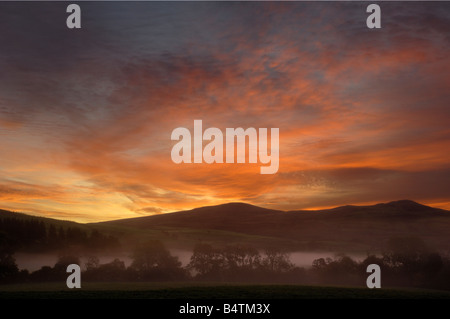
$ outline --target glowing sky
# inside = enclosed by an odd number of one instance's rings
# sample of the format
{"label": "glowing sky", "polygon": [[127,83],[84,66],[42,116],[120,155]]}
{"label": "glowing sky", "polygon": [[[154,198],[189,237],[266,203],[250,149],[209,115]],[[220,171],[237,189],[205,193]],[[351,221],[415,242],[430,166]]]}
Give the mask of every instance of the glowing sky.
{"label": "glowing sky", "polygon": [[[66,29],[66,3],[1,3],[0,12],[0,208],[57,218],[86,222],[142,216],[234,201],[243,201],[265,207],[288,210],[383,202],[401,199],[409,199],[450,210],[450,2],[423,2],[382,3],[382,29],[372,31],[366,27],[367,3],[329,2],[228,3],[216,2],[187,2],[82,3],[82,30]],[[280,128],[280,165],[278,174],[259,175],[260,164],[173,164],[170,155],[174,142],[170,140],[172,130],[181,126],[192,129],[194,119],[202,119],[204,127]]]}

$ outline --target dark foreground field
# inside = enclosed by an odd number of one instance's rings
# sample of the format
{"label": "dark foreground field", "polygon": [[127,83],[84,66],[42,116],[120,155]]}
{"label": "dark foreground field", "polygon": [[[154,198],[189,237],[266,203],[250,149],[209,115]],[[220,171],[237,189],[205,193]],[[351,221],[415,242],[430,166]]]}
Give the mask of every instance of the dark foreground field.
{"label": "dark foreground field", "polygon": [[303,286],[291,285],[254,285],[199,283],[194,286],[190,283],[84,283],[81,289],[69,289],[60,283],[44,284],[17,284],[0,286],[0,299],[126,299],[398,299],[450,299],[450,292],[430,290],[398,289],[383,288],[378,289],[339,287]]}

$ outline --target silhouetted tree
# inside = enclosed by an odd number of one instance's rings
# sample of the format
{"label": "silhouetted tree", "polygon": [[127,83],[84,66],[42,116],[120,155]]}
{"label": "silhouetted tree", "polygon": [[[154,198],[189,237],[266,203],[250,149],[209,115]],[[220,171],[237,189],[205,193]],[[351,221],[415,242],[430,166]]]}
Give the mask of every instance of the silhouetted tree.
{"label": "silhouetted tree", "polygon": [[69,255],[63,254],[64,255],[60,255],[58,259],[53,268],[54,273],[56,281],[57,280],[64,280],[68,276],[66,270],[67,272],[67,267],[71,264],[75,264],[80,265],[80,261],[79,257],[73,255]]}
{"label": "silhouetted tree", "polygon": [[88,256],[87,258],[87,262],[85,263],[85,267],[87,271],[94,270],[98,268],[100,264],[99,259],[98,257],[94,256]]}
{"label": "silhouetted tree", "polygon": [[89,250],[93,251],[97,251],[101,250],[103,251],[114,248],[118,248],[120,245],[119,241],[116,237],[110,236],[112,235],[107,236],[99,232],[98,230],[94,229],[92,231],[87,239],[88,245]]}
{"label": "silhouetted tree", "polygon": [[137,247],[133,255],[133,261],[130,267],[130,271],[135,273],[137,276],[136,278],[140,280],[170,280],[183,279],[185,274],[177,257],[171,255],[161,242],[156,240],[152,240]]}
{"label": "silhouetted tree", "polygon": [[330,258],[320,258],[313,261],[312,268],[312,275],[315,276],[315,279],[322,283],[333,284],[361,284],[362,280],[361,272],[358,263],[349,257],[343,254],[338,254],[334,259]]}
{"label": "silhouetted tree", "polygon": [[387,246],[387,250],[383,253],[383,257],[386,264],[392,268],[398,275],[403,277],[407,280],[409,285],[415,285],[417,282],[417,277],[421,271],[426,259],[430,253],[430,250],[422,239],[415,237],[397,237],[389,239]]}
{"label": "silhouetted tree", "polygon": [[127,273],[125,263],[117,258],[110,262],[105,264],[98,264],[98,258],[90,258],[90,261],[86,265],[86,270],[83,274],[83,278],[86,280],[99,281],[121,281],[127,279]]}
{"label": "silhouetted tree", "polygon": [[206,279],[211,279],[213,278],[217,280],[222,277],[222,274],[225,267],[225,259],[221,251],[212,247],[210,244],[199,243],[194,247],[193,254],[191,257],[190,262],[186,268],[194,272],[197,278]]}
{"label": "silhouetted tree", "polygon": [[47,246],[49,249],[53,249],[58,247],[60,245],[57,231],[56,227],[52,224],[50,224],[47,234]]}
{"label": "silhouetted tree", "polygon": [[0,283],[6,283],[15,281],[18,274],[19,274],[19,270],[17,265],[13,256],[14,251],[13,250],[11,241],[8,238],[6,234],[0,232]]}
{"label": "silhouetted tree", "polygon": [[268,248],[264,250],[265,255],[261,262],[263,267],[271,272],[276,273],[281,273],[289,271],[294,267],[293,263],[290,260],[288,253],[275,248]]}
{"label": "silhouetted tree", "polygon": [[66,232],[62,226],[61,225],[58,229],[58,240],[60,244],[60,246],[62,246],[66,244]]}
{"label": "silhouetted tree", "polygon": [[251,247],[240,245],[234,246],[228,246],[224,248],[223,253],[225,260],[226,268],[233,270],[242,269],[255,269],[259,267],[261,263],[261,257],[257,249]]}
{"label": "silhouetted tree", "polygon": [[30,280],[36,282],[44,282],[60,280],[59,276],[56,276],[53,268],[49,266],[42,266],[39,270],[35,271],[30,274]]}

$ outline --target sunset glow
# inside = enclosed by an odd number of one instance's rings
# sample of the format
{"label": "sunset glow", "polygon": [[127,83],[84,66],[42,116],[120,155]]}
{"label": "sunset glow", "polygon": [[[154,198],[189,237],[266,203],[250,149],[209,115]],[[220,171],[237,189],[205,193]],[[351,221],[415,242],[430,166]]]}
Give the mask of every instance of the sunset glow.
{"label": "sunset glow", "polygon": [[[88,222],[143,216],[230,202],[241,201],[264,207],[286,210],[311,209],[351,204],[358,205],[407,199],[450,210],[450,5],[446,3],[383,3],[383,29],[371,30],[366,27],[365,3],[261,2],[187,2],[83,3],[83,27],[79,30],[66,29],[63,3],[8,3],[0,3],[0,208],[60,219]],[[279,128],[279,169],[275,175],[260,175],[260,164],[175,164],[171,159],[171,132],[178,127],[192,128],[195,119],[203,120],[203,127]]]}

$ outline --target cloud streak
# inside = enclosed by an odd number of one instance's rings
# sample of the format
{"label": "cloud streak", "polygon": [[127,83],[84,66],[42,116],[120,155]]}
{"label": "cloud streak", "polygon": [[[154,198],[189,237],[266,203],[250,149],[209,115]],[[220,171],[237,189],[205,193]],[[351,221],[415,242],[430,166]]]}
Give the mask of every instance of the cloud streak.
{"label": "cloud streak", "polygon": [[[360,3],[217,3],[213,2],[173,3],[146,2],[142,3],[83,3],[83,29],[77,34],[66,29],[60,10],[64,4],[34,4],[4,3],[0,4],[0,41],[3,45],[0,57],[0,167],[4,179],[0,184],[0,197],[5,208],[30,211],[39,214],[83,221],[105,220],[165,212],[233,201],[242,201],[282,209],[298,209],[375,202],[407,198],[450,209],[448,151],[450,145],[448,88],[450,84],[449,35],[450,6],[445,3],[383,4],[383,28],[374,32],[365,27],[365,6]],[[268,127],[280,127],[280,166],[278,175],[259,175],[259,164],[196,164],[176,165],[170,160],[171,130],[180,126],[192,128],[194,119],[202,119],[204,127]]]}

